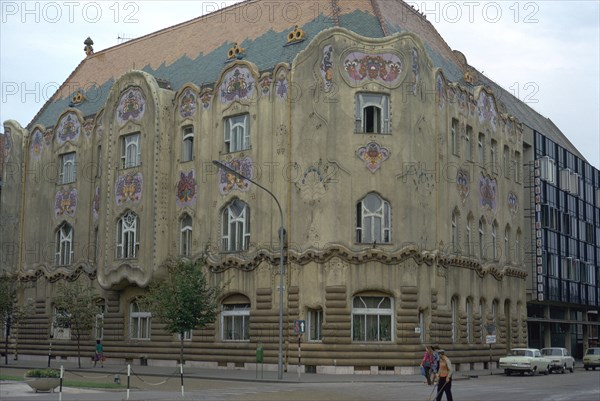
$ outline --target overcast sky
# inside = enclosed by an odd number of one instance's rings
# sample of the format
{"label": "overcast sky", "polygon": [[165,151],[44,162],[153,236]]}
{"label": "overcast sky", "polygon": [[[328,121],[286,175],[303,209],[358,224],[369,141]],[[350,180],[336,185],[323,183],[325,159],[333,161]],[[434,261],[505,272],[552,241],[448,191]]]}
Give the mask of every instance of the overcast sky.
{"label": "overcast sky", "polygon": [[[511,1],[406,1],[424,12],[451,48],[462,51],[470,64],[554,122],[596,169],[600,167],[600,81],[600,4],[599,0],[577,1]],[[13,118],[25,127],[45,102],[85,57],[83,41],[89,36],[94,40],[94,49],[98,51],[121,43],[118,37],[135,38],[221,8],[237,1],[83,1],[0,1],[1,8],[0,41],[0,79],[1,85],[0,122]]]}

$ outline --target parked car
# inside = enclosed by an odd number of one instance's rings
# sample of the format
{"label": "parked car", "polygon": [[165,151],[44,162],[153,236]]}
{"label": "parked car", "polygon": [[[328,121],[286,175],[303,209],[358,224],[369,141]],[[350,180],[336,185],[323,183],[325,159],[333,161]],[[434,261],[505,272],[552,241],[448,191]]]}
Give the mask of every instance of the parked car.
{"label": "parked car", "polygon": [[500,368],[504,369],[504,373],[508,376],[512,373],[519,373],[522,375],[527,373],[534,375],[541,372],[547,375],[550,370],[551,359],[543,357],[539,349],[529,348],[516,348],[511,350],[509,354],[505,357],[500,358],[499,362]]}
{"label": "parked car", "polygon": [[590,367],[594,371],[596,367],[600,367],[600,348],[588,348],[587,352],[586,353],[583,358],[583,363],[585,370],[589,370]]}
{"label": "parked car", "polygon": [[572,373],[573,373],[575,365],[575,359],[570,355],[568,350],[564,348],[554,347],[550,347],[541,349],[541,353],[543,357],[549,358],[551,360],[550,367],[550,373],[557,371],[565,373],[567,369]]}

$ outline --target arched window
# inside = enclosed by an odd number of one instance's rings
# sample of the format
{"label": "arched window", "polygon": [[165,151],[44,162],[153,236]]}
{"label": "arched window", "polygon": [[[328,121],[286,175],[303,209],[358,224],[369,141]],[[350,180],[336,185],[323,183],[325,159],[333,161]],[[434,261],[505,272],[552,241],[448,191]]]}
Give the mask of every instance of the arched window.
{"label": "arched window", "polygon": [[359,342],[391,342],[393,330],[392,323],[393,312],[392,305],[392,298],[385,296],[356,296],[353,298],[352,317],[352,340]]}
{"label": "arched window", "polygon": [[128,211],[118,220],[117,232],[116,255],[117,259],[132,259],[137,258],[139,247],[139,220],[136,214],[132,211]]}
{"label": "arched window", "polygon": [[480,297],[479,305],[480,327],[480,338],[482,343],[484,343],[486,332],[485,326],[487,322],[486,310],[485,299],[481,298]]}
{"label": "arched window", "polygon": [[454,210],[451,217],[451,236],[452,252],[456,254],[457,252],[458,254],[458,229],[457,225],[458,213]]}
{"label": "arched window", "polygon": [[389,99],[388,95],[369,93],[358,93],[356,101],[356,133],[363,133],[386,134],[390,133],[389,126],[390,121],[389,114]]}
{"label": "arched window", "polygon": [[508,224],[505,228],[504,239],[504,251],[507,263],[511,261],[511,251],[510,249],[512,240],[511,239],[511,232],[510,227]]}
{"label": "arched window", "polygon": [[459,338],[458,315],[458,305],[457,298],[453,297],[451,301],[451,328],[452,342],[454,343],[458,342]]}
{"label": "arched window", "polygon": [[104,299],[97,299],[96,302],[97,311],[95,319],[94,328],[94,335],[96,339],[102,339],[104,332],[103,333],[104,327],[104,316],[106,309],[106,305]]}
{"label": "arched window", "polygon": [[249,246],[250,234],[249,226],[250,228],[250,212],[248,206],[243,202],[238,199],[234,199],[222,212],[222,247],[224,251],[231,252],[237,252],[247,250]]}
{"label": "arched window", "polygon": [[517,230],[515,242],[515,262],[520,263],[521,263],[522,259],[521,254],[521,241],[522,235],[521,230],[519,227]]}
{"label": "arched window", "polygon": [[370,193],[357,204],[356,243],[391,243],[391,212],[389,203],[374,193]]}
{"label": "arched window", "polygon": [[486,258],[485,257],[485,222],[483,218],[483,216],[479,221],[478,231],[479,237],[479,257],[482,259]]}
{"label": "arched window", "polygon": [[466,316],[466,330],[467,342],[472,344],[473,340],[473,312],[472,299],[467,297],[465,306]]}
{"label": "arched window", "polygon": [[473,256],[474,253],[473,246],[472,228],[473,224],[473,214],[469,213],[466,224],[465,229],[465,248],[469,256]]}
{"label": "arched window", "polygon": [[494,221],[492,225],[492,234],[491,232],[492,239],[492,253],[493,259],[494,261],[498,260],[498,252],[497,233],[498,225],[496,221]]}
{"label": "arched window", "polygon": [[188,214],[184,214],[180,222],[180,255],[183,256],[188,257],[191,255],[192,243],[192,218]]}
{"label": "arched window", "polygon": [[141,156],[140,137],[140,133],[135,133],[127,135],[121,137],[121,166],[125,169],[135,167],[141,165]]}
{"label": "arched window", "polygon": [[135,301],[130,304],[130,338],[140,340],[149,340],[151,332],[151,313],[145,310],[138,302],[139,301]]}
{"label": "arched window", "polygon": [[225,151],[226,153],[242,151],[250,148],[250,124],[249,113],[237,116],[226,118],[224,122]]}
{"label": "arched window", "polygon": [[183,135],[182,148],[182,152],[181,161],[183,162],[192,161],[194,154],[194,127],[190,125],[183,128],[182,135]]}
{"label": "arched window", "polygon": [[228,341],[247,341],[250,339],[249,332],[249,322],[251,305],[248,298],[241,294],[235,294],[227,298],[222,302],[221,325],[221,339]]}
{"label": "arched window", "polygon": [[72,226],[65,222],[57,229],[56,234],[56,241],[55,264],[58,266],[66,266],[71,264],[73,259],[73,230]]}

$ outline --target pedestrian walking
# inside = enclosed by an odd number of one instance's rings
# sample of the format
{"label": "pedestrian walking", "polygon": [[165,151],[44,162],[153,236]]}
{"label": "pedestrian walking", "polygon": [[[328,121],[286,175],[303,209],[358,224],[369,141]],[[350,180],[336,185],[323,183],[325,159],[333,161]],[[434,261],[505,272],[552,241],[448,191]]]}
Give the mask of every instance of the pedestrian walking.
{"label": "pedestrian walking", "polygon": [[432,366],[434,362],[433,352],[430,346],[425,346],[425,352],[421,361],[420,365],[423,369],[423,375],[425,376],[427,384],[429,385],[433,384],[431,378]]}
{"label": "pedestrian walking", "polygon": [[441,401],[443,393],[444,395],[445,393],[447,401],[453,401],[452,392],[451,393],[453,367],[450,359],[445,355],[445,350],[441,349],[438,352],[440,356],[437,376],[438,378],[437,394],[436,401]]}
{"label": "pedestrian walking", "polygon": [[94,359],[94,367],[96,367],[97,362],[100,361],[101,363],[101,367],[103,367],[103,363],[105,359],[103,353],[103,345],[100,340],[96,340],[95,352]]}

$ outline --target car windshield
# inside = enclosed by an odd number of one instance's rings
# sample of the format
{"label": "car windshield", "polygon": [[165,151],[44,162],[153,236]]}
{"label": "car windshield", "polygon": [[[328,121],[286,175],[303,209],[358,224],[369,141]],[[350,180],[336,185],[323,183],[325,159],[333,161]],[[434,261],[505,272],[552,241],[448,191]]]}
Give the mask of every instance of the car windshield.
{"label": "car windshield", "polygon": [[531,357],[533,356],[533,352],[529,350],[519,349],[514,349],[512,350],[511,351],[511,356],[526,356]]}
{"label": "car windshield", "polygon": [[587,350],[587,355],[600,355],[600,348],[591,348]]}
{"label": "car windshield", "polygon": [[551,348],[547,349],[542,349],[541,351],[542,355],[551,356],[562,356],[562,350],[557,348]]}

